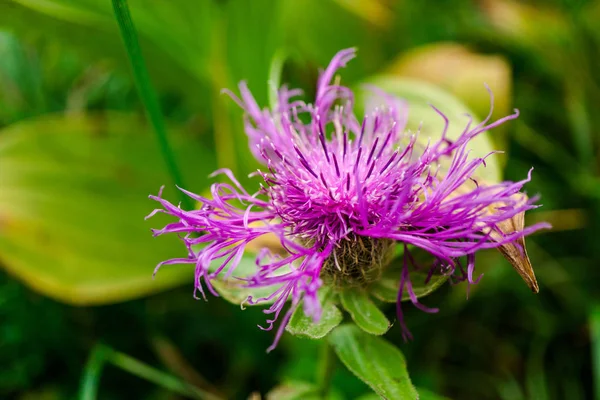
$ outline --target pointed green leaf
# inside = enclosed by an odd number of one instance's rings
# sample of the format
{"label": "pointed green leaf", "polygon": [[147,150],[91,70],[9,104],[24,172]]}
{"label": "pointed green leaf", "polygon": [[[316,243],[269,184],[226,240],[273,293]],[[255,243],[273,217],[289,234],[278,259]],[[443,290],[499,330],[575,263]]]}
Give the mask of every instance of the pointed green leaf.
{"label": "pointed green leaf", "polygon": [[366,333],[352,325],[346,325],[336,328],[329,336],[329,341],[338,356],[347,368],[368,385],[380,396],[385,399],[402,399],[411,400],[418,399],[418,394],[411,382],[403,354],[394,346],[386,340]]}
{"label": "pointed green leaf", "polygon": [[285,329],[293,335],[315,339],[319,339],[324,337],[333,329],[341,323],[343,316],[341,312],[336,306],[334,301],[335,297],[331,289],[327,287],[322,287],[319,292],[319,296],[322,306],[322,312],[321,319],[315,324],[312,318],[305,315],[301,304],[297,307]]}
{"label": "pointed green leaf", "polygon": [[[47,116],[12,125],[0,132],[0,256],[4,267],[35,290],[59,300],[74,304],[102,304],[134,298],[188,282],[193,283],[193,266],[185,265],[164,266],[153,280],[152,271],[158,262],[185,254],[185,248],[175,235],[153,238],[150,228],[162,226],[173,219],[160,214],[144,222],[144,217],[159,205],[148,199],[148,195],[157,193],[161,185],[170,183],[155,140],[139,117],[113,113],[92,116]],[[179,133],[173,131],[173,147],[178,158],[194,184],[189,190],[199,191],[208,184],[204,179],[214,167],[214,158],[203,147],[192,144]],[[167,198],[176,202],[175,188],[168,184],[163,194]],[[199,158],[206,161],[198,165]]]}
{"label": "pointed green leaf", "polygon": [[340,293],[340,299],[343,306],[350,314],[355,323],[366,332],[376,335],[381,335],[386,333],[390,326],[390,322],[369,297],[365,291],[356,288],[347,290]]}

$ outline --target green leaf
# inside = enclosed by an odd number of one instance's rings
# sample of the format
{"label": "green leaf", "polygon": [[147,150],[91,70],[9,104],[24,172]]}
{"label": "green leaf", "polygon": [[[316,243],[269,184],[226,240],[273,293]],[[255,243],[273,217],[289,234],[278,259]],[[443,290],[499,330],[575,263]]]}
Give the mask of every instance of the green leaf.
{"label": "green leaf", "polygon": [[329,336],[329,341],[338,356],[347,368],[368,385],[380,396],[385,399],[418,399],[418,395],[410,380],[404,356],[395,346],[383,339],[366,333],[352,325],[344,325],[335,329]]}
{"label": "green leaf", "polygon": [[[392,265],[386,269],[381,278],[372,285],[369,289],[369,293],[380,300],[386,302],[393,303],[397,302],[397,298],[400,287],[400,278],[401,272],[400,268],[396,268]],[[432,275],[427,284],[428,270],[418,270],[416,271],[411,271],[409,275],[412,284],[412,288],[417,298],[423,297],[429,295],[440,287],[449,279],[449,275],[440,275],[436,274]],[[402,293],[402,301],[406,301],[411,300],[407,292]]]}
{"label": "green leaf", "polygon": [[343,316],[341,312],[335,305],[335,296],[330,287],[324,287],[319,290],[319,296],[322,306],[322,314],[320,320],[315,324],[312,318],[305,315],[301,303],[294,312],[286,328],[287,331],[294,335],[314,339],[319,339],[324,337],[333,329],[341,323]]}
{"label": "green leaf", "polygon": [[346,290],[340,293],[340,299],[343,306],[350,314],[355,323],[366,332],[375,335],[381,335],[386,333],[390,326],[390,322],[377,306],[373,302],[365,291],[356,288]]}
{"label": "green leaf", "polygon": [[[455,139],[460,135],[470,119],[465,114],[472,115],[474,119],[472,125],[476,124],[475,114],[457,98],[443,90],[428,83],[413,79],[406,79],[383,75],[369,79],[368,83],[373,85],[408,102],[409,112],[407,128],[416,133],[421,127],[418,140],[425,144],[430,140],[438,140],[444,128],[444,121],[430,105],[436,106],[450,121],[447,136],[450,140]],[[472,157],[484,157],[494,150],[489,134],[481,134],[470,141],[469,148],[472,152]],[[489,182],[498,182],[501,178],[501,170],[499,166],[498,157],[492,157],[486,159],[486,168],[479,168],[475,175]],[[363,91],[362,95],[366,97],[371,96],[371,93]],[[483,84],[481,89],[485,91]]]}
{"label": "green leaf", "polygon": [[[160,152],[148,129],[137,116],[131,117],[116,112],[93,116],[48,116],[13,125],[0,131],[0,258],[4,267],[35,290],[61,301],[74,304],[104,304],[134,298],[193,281],[193,266],[165,266],[153,280],[152,271],[158,262],[185,254],[185,248],[177,237],[170,235],[153,238],[149,229],[163,226],[174,219],[160,214],[144,222],[144,217],[159,205],[147,198],[149,194],[156,194],[161,185],[170,181],[160,158]],[[194,184],[189,190],[200,192],[208,183],[204,179],[214,167],[214,159],[211,153],[175,132],[173,143],[175,153]],[[162,194],[175,202],[175,190],[170,184]]]}

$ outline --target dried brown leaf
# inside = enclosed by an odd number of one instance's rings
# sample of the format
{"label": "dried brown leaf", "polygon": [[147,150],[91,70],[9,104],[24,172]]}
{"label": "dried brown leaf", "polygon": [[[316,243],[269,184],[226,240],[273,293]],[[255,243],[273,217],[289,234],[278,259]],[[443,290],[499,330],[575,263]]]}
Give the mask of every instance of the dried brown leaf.
{"label": "dried brown leaf", "polygon": [[[512,242],[499,246],[498,249],[520,275],[531,290],[535,293],[539,293],[539,286],[525,246],[525,239],[522,237]],[[497,224],[498,228],[501,232],[492,231],[491,236],[493,240],[500,241],[504,235],[507,235],[524,230],[524,211],[510,218]],[[449,199],[459,195],[467,193],[475,188],[475,184],[471,181],[464,184],[455,191],[449,198]],[[522,193],[518,193],[513,196],[518,200],[520,204],[524,204],[528,199],[526,195]],[[504,204],[497,204],[490,207],[488,212],[493,213]],[[479,186],[485,186],[487,182],[477,179]]]}
{"label": "dried brown leaf", "polygon": [[[510,262],[513,267],[519,274],[534,293],[539,293],[539,288],[532,265],[526,250],[524,237],[521,237],[513,242],[502,245],[498,248],[505,258]],[[498,224],[499,230],[505,235],[524,230],[524,212],[522,212]],[[495,240],[501,240],[501,235],[496,232],[492,232],[492,238]],[[527,197],[523,194],[517,194],[522,202],[527,201]]]}

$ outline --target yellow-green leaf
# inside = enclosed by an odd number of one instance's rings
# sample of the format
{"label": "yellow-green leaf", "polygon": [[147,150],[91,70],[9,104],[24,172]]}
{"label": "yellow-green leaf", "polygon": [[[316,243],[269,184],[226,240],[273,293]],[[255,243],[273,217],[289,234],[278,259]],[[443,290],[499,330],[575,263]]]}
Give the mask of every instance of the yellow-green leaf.
{"label": "yellow-green leaf", "polygon": [[[400,77],[420,79],[436,85],[448,91],[459,98],[481,118],[485,117],[490,109],[490,97],[483,84],[488,84],[494,95],[494,109],[493,118],[501,118],[510,113],[511,89],[511,68],[505,58],[499,55],[479,54],[458,43],[445,42],[421,46],[402,54],[392,65],[389,69],[390,73]],[[505,148],[504,135],[494,134],[491,138],[493,142],[501,148]],[[505,133],[501,129],[497,133]]]}
{"label": "yellow-green leaf", "polygon": [[[58,300],[73,304],[103,304],[134,298],[188,282],[193,282],[193,266],[166,266],[161,269],[156,279],[152,279],[152,271],[158,262],[185,254],[185,249],[176,236],[151,237],[151,227],[160,227],[173,219],[161,214],[147,221],[143,218],[159,204],[148,199],[148,195],[157,193],[161,185],[167,185],[164,196],[174,201],[176,196],[153,136],[139,117],[109,113],[95,116],[48,116],[13,125],[0,132],[0,265],[34,289]],[[192,185],[191,190],[198,190],[207,184],[206,177],[214,167],[213,157],[208,151],[177,134],[172,136],[174,150]]]}
{"label": "yellow-green leaf", "polygon": [[[407,102],[409,111],[407,129],[413,132],[421,131],[418,138],[420,143],[426,144],[429,140],[434,141],[439,140],[444,128],[444,119],[430,106],[432,105],[439,109],[450,121],[447,134],[448,139],[454,140],[462,133],[469,120],[469,114],[473,119],[472,126],[478,122],[474,113],[456,97],[433,85],[416,79],[400,78],[389,75],[382,75],[369,79],[368,83],[377,87]],[[490,132],[485,132],[471,140],[468,147],[473,157],[482,157],[487,155],[495,149],[490,138]],[[476,172],[476,176],[491,182],[497,182],[502,178],[497,155],[486,159],[486,168],[480,167]],[[367,97],[372,96],[371,92],[363,91],[363,96]],[[487,93],[483,83],[480,90]]]}

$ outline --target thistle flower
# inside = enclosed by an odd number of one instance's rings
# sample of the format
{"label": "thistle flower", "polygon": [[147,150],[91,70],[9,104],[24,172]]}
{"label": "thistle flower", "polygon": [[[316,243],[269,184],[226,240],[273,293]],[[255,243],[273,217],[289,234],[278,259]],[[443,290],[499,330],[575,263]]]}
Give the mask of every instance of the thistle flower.
{"label": "thistle flower", "polygon": [[[304,314],[318,321],[322,309],[316,292],[325,284],[347,287],[367,285],[388,264],[398,243],[404,244],[404,252],[397,306],[399,321],[406,331],[399,302],[406,292],[414,305],[428,312],[437,311],[420,305],[412,289],[410,270],[428,267],[430,273],[453,274],[455,279],[476,283],[474,276],[475,256],[477,250],[510,246],[521,249],[522,237],[548,225],[541,224],[505,233],[500,225],[535,207],[534,200],[519,195],[523,185],[531,179],[531,173],[522,181],[483,185],[475,179],[477,169],[485,166],[485,158],[469,157],[470,139],[518,116],[518,112],[490,123],[491,112],[484,121],[474,126],[470,122],[458,138],[451,140],[445,136],[449,121],[440,111],[434,108],[446,124],[438,141],[418,142],[418,134],[406,133],[407,109],[402,101],[380,92],[384,102],[359,121],[353,112],[354,94],[349,88],[332,83],[334,74],[356,55],[353,48],[337,53],[318,79],[315,103],[308,104],[296,99],[302,91],[283,87],[278,91],[278,103],[274,110],[260,109],[244,82],[239,84],[240,97],[226,91],[245,112],[245,127],[252,153],[266,168],[255,173],[262,179],[259,191],[252,194],[244,189],[228,169],[220,169],[213,174],[223,174],[229,182],[212,184],[211,199],[180,189],[201,205],[197,210],[184,210],[159,196],[149,196],[163,206],[151,213],[164,212],[178,219],[153,234],[178,233],[187,248],[187,256],[165,261],[160,264],[195,264],[195,289],[205,298],[205,290],[218,295],[211,283],[217,276],[236,277],[236,269],[249,243],[265,235],[275,235],[285,252],[273,252],[265,248],[258,253],[254,275],[237,277],[246,288],[273,288],[268,296],[247,299],[248,304],[271,303],[265,313],[271,315],[263,329],[270,330],[281,319],[272,349],[277,343],[294,310],[302,303]],[[419,266],[411,254],[410,248],[421,248],[435,258],[433,265]],[[292,305],[284,312],[288,299]]]}

